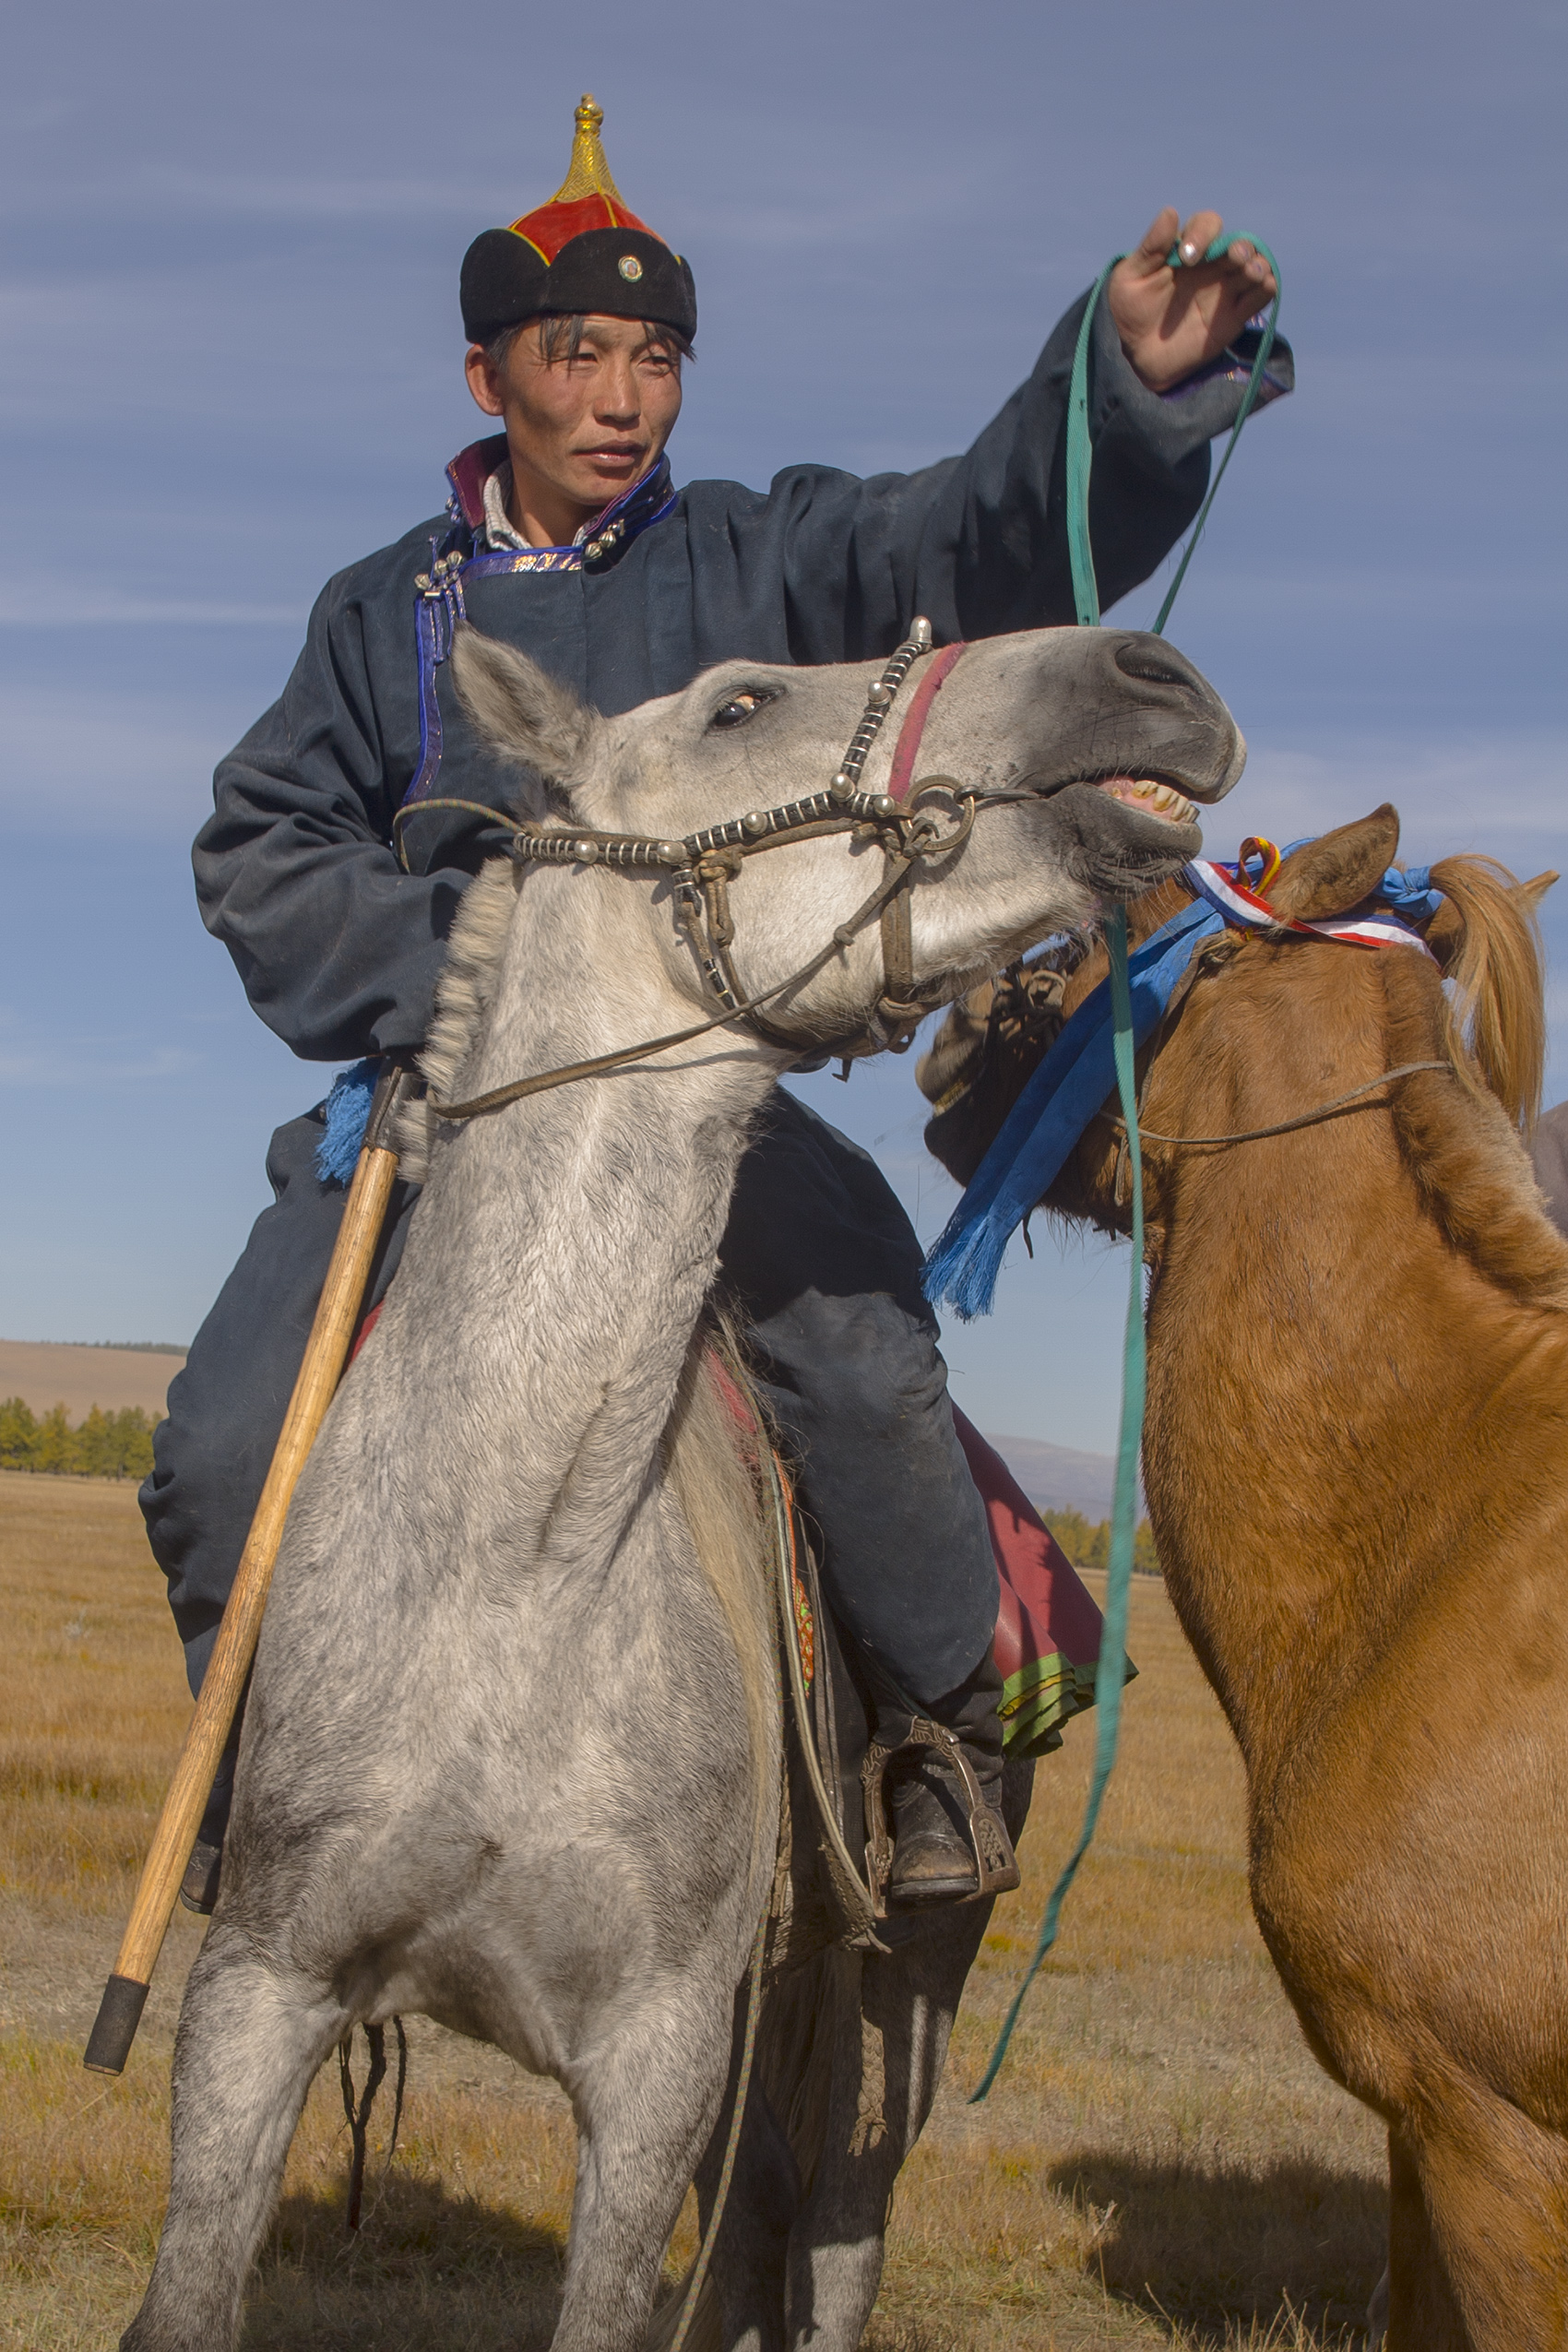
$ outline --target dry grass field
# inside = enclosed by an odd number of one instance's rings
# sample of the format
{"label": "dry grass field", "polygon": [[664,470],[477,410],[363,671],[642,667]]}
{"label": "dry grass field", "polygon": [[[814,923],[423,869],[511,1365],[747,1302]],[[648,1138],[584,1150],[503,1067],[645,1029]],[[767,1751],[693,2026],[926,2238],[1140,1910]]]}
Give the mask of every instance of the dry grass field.
{"label": "dry grass field", "polygon": [[[1039,1772],[1021,1893],[1001,1905],[960,2020],[946,2089],[895,2205],[873,2352],[1087,2352],[1096,2346],[1350,2346],[1382,2261],[1383,2159],[1379,2130],[1314,2067],[1274,1981],[1246,1906],[1240,1773],[1224,1728],[1156,1585],[1134,1593],[1134,1648],[1143,1671],[1126,1699],[1123,1755],[1101,1828],[1000,2084],[983,2108],[965,2106],[1081,1809],[1091,1742],[1086,1723]],[[102,2352],[129,2317],[148,2267],[165,2188],[168,2061],[179,1990],[202,1930],[178,1913],[140,2038],[123,2081],[88,2076],[79,2058],[186,1712],[184,1680],[131,1492],[113,1485],[0,1475],[0,2347],[38,2352]],[[347,2144],[335,2073],[313,2092],[249,2306],[246,2352],[541,2352],[553,2318],[569,2203],[572,2131],[563,2100],[492,2053],[416,2022],[404,2136],[389,2172],[373,2152],[365,2229],[350,2248],[342,2235]]]}

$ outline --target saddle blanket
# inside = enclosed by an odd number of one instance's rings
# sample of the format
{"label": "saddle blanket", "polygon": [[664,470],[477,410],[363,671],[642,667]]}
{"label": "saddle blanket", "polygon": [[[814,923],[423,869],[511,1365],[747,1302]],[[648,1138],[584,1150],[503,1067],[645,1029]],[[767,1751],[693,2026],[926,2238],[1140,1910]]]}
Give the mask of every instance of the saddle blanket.
{"label": "saddle blanket", "polygon": [[1103,1617],[1075,1571],[998,1453],[955,1406],[955,1426],[972,1478],[984,1503],[999,1579],[999,1606],[993,1655],[1004,1683],[999,1709],[1003,1720],[1004,1752],[1010,1756],[1037,1756],[1061,1745],[1061,1725],[1092,1703]]}

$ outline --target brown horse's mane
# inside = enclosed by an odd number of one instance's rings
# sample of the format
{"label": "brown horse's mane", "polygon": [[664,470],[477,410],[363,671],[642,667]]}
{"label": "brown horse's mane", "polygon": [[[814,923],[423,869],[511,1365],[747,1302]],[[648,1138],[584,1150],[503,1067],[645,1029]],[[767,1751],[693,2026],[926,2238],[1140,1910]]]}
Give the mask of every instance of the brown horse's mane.
{"label": "brown horse's mane", "polygon": [[[1413,955],[1382,956],[1391,1063],[1446,1054],[1461,1082],[1450,1085],[1437,1075],[1414,1079],[1399,1087],[1392,1109],[1396,1138],[1421,1197],[1454,1249],[1524,1305],[1568,1309],[1568,1244],[1548,1217],[1521,1139],[1515,1102],[1505,1100],[1493,1086],[1508,1083],[1509,1055],[1496,1063],[1481,1042],[1499,1016],[1496,1002],[1488,1003],[1467,1034],[1463,994],[1451,1005],[1436,969]],[[1540,1014],[1538,966],[1535,1009]],[[1533,1112],[1534,1099],[1516,1106]]]}
{"label": "brown horse's mane", "polygon": [[[1538,1112],[1545,1047],[1544,986],[1534,902],[1544,884],[1521,885],[1491,859],[1456,855],[1433,867],[1431,879],[1445,903],[1428,929],[1435,961],[1403,951],[1377,951],[1386,1008],[1389,1067],[1434,1058],[1451,1061],[1458,1085],[1433,1072],[1402,1083],[1392,1104],[1396,1137],[1420,1195],[1452,1247],[1523,1305],[1568,1310],[1568,1245],[1547,1215],[1522,1140]],[[1149,893],[1130,909],[1134,939],[1144,939],[1190,902],[1191,893],[1174,880]]]}

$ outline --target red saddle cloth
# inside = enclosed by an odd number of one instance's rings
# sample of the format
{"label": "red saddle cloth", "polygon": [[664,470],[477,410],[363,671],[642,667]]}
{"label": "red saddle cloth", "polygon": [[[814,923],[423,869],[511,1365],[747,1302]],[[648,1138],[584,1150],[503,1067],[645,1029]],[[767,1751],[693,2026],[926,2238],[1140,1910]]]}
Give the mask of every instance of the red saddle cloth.
{"label": "red saddle cloth", "polygon": [[1011,1756],[1035,1756],[1061,1745],[1060,1725],[1094,1702],[1094,1683],[1103,1620],[1100,1611],[1000,1455],[955,1407],[955,1426],[974,1481],[984,1503],[1001,1586],[994,1653],[1004,1684],[1000,1704],[1005,1752]]}

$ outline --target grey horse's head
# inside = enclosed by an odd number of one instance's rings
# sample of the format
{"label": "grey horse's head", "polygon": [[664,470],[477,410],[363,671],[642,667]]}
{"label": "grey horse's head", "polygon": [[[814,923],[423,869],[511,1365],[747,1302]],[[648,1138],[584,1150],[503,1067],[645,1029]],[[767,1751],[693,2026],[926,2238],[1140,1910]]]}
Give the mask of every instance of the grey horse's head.
{"label": "grey horse's head", "polygon": [[[1194,803],[1218,800],[1241,777],[1246,746],[1225,705],[1184,656],[1151,635],[1102,628],[1044,630],[980,641],[965,649],[926,710],[912,784],[937,774],[977,801],[978,815],[960,846],[921,865],[910,897],[913,977],[928,1004],[956,992],[1050,932],[1089,921],[1106,901],[1132,897],[1173,874],[1202,848]],[[880,665],[809,668],[731,660],[703,673],[683,691],[609,719],[588,709],[522,654],[464,628],[453,649],[455,683],[478,730],[517,769],[520,809],[530,821],[674,838],[823,790],[838,768]],[[793,969],[863,902],[879,872],[878,844],[869,829],[800,841],[744,863],[729,885],[738,972],[753,991]],[[883,980],[874,927],[778,1010],[802,1040],[844,1036],[863,1024]],[[864,766],[863,790],[884,792],[921,672],[918,662]],[[659,927],[671,971],[695,982],[666,917]]]}

